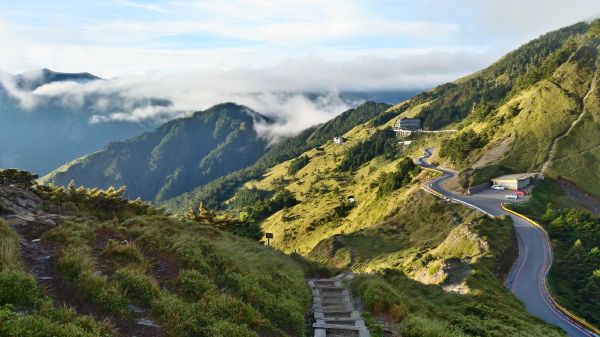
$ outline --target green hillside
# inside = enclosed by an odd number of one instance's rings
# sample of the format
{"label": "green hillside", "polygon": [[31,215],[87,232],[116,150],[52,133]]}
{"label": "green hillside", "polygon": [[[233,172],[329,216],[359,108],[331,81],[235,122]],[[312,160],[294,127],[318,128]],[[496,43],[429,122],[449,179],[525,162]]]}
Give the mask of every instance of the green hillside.
{"label": "green hillside", "polygon": [[600,20],[590,23],[581,23],[546,34],[510,53],[494,64],[482,71],[416,96],[412,99],[394,106],[388,113],[421,118],[425,128],[451,127],[459,129],[459,133],[430,144],[439,145],[441,161],[444,165],[460,170],[460,184],[464,188],[482,183],[495,176],[508,173],[544,171],[545,176],[569,180],[586,192],[599,197],[598,170],[588,169],[597,163],[600,138],[595,136],[600,127],[598,123],[598,99],[599,95],[597,71]]}
{"label": "green hillside", "polygon": [[262,176],[270,168],[284,161],[297,157],[303,152],[321,145],[334,137],[342,135],[357,125],[364,123],[388,109],[389,104],[368,102],[344,112],[328,122],[308,129],[294,137],[284,138],[269,148],[254,164],[220,178],[206,185],[198,187],[192,191],[167,201],[164,203],[171,211],[182,212],[191,207],[196,207],[200,202],[213,208],[222,208],[224,202],[231,198],[238,188],[248,181]]}
{"label": "green hillside", "polygon": [[[76,336],[87,337],[132,336],[213,337],[304,336],[305,328],[304,316],[310,303],[311,294],[305,280],[308,264],[216,227],[216,222],[194,222],[177,220],[146,204],[120,198],[123,191],[76,188],[51,188],[19,184],[20,188],[1,184],[0,189],[0,324],[0,335],[9,337]],[[12,173],[0,171],[4,178]],[[19,181],[30,181],[24,175]]]}
{"label": "green hillside", "polygon": [[111,143],[103,150],[76,160],[56,170],[41,180],[46,183],[52,183],[65,186],[72,180],[78,185],[107,189],[111,186],[127,186],[126,196],[132,198],[140,197],[144,200],[153,201],[164,200],[181,194],[212,181],[222,176],[252,164],[263,154],[268,141],[258,136],[254,128],[257,123],[270,123],[269,119],[244,107],[229,103],[215,106],[205,111],[196,112],[192,116],[168,122],[153,131],[123,142]]}

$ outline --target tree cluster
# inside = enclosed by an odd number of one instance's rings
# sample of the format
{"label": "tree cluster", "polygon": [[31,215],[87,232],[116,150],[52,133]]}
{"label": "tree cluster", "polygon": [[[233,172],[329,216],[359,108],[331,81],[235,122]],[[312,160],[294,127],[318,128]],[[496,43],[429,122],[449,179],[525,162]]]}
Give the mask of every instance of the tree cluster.
{"label": "tree cluster", "polygon": [[468,130],[459,134],[456,136],[442,141],[440,151],[440,156],[449,159],[455,163],[461,163],[466,159],[473,150],[481,148],[487,144],[488,140],[486,136],[482,134],[479,134],[472,130]]}
{"label": "tree cluster", "polygon": [[572,306],[578,308],[578,312],[595,324],[600,324],[600,217],[594,216],[588,212],[573,210],[557,210],[548,205],[542,220],[547,225],[549,234],[557,246],[558,254],[551,272],[564,282],[569,284],[569,289],[573,292],[569,297]]}
{"label": "tree cluster", "polygon": [[310,160],[307,155],[303,155],[291,161],[289,166],[288,169],[288,173],[289,175],[293,175],[296,173],[310,162]]}
{"label": "tree cluster", "polygon": [[378,130],[375,134],[368,139],[351,147],[342,161],[339,167],[340,171],[347,171],[354,170],[376,157],[383,155],[387,159],[394,159],[397,155],[397,140],[394,131],[391,129],[387,128],[382,130]]}
{"label": "tree cluster", "polygon": [[387,194],[409,184],[416,175],[420,172],[420,168],[414,164],[414,163],[409,157],[403,157],[396,166],[396,171],[392,172],[385,172],[381,174],[373,186],[378,188],[378,194],[383,195]]}
{"label": "tree cluster", "polygon": [[4,170],[0,170],[0,185],[11,186],[18,187],[24,189],[29,189],[36,185],[36,180],[38,177],[38,175],[16,169],[6,169]]}

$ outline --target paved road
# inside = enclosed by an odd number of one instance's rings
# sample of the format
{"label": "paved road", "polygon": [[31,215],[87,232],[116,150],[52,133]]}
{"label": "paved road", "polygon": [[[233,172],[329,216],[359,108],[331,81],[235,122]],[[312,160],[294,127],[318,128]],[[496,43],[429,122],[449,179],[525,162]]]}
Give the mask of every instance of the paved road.
{"label": "paved road", "polygon": [[[547,322],[560,327],[571,337],[591,337],[595,335],[581,328],[570,321],[554,308],[549,299],[545,284],[545,278],[552,262],[552,253],[546,233],[522,218],[514,216],[502,209],[498,199],[475,195],[466,196],[453,193],[443,188],[442,183],[456,175],[456,172],[438,167],[434,168],[443,172],[442,176],[429,183],[428,187],[434,191],[453,201],[464,203],[485,213],[492,216],[506,215],[512,217],[519,245],[519,254],[517,260],[512,268],[505,284],[525,305],[528,311]],[[426,159],[431,156],[433,148],[426,148],[423,156],[416,160],[420,166],[433,168]]]}

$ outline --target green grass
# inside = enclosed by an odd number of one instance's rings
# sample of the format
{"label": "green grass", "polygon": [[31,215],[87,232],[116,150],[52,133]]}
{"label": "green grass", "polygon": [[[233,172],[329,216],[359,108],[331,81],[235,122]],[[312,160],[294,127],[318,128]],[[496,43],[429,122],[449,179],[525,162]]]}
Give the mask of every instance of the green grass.
{"label": "green grass", "polygon": [[38,285],[32,275],[25,273],[22,269],[23,264],[20,257],[19,235],[1,220],[0,222],[0,336],[13,337],[44,337],[48,336],[59,337],[107,337],[115,335],[112,328],[107,322],[97,321],[90,316],[77,314],[74,310],[68,307],[57,308]]}
{"label": "green grass", "polygon": [[518,300],[504,288],[500,280],[496,275],[507,272],[511,261],[504,261],[504,257],[513,249],[512,226],[509,220],[490,220],[484,219],[477,222],[473,227],[480,237],[485,238],[491,248],[472,265],[472,272],[466,281],[471,291],[464,296],[446,292],[437,286],[428,286],[410,279],[402,272],[390,269],[383,271],[377,275],[360,275],[352,283],[352,292],[360,297],[368,310],[378,317],[384,317],[399,324],[399,335],[406,336],[486,336],[490,337],[511,336],[564,336],[557,328],[551,327],[529,314]]}
{"label": "green grass", "polygon": [[[303,269],[295,260],[271,249],[261,247],[254,242],[219,230],[213,227],[180,221],[166,216],[142,216],[119,221],[98,222],[87,220],[67,221],[46,233],[43,238],[55,241],[60,251],[57,262],[57,270],[78,290],[78,295],[91,303],[97,312],[113,318],[128,320],[127,303],[135,303],[150,310],[170,336],[219,336],[230,333],[234,336],[256,336],[260,332],[267,332],[274,336],[296,336],[304,334],[304,314],[310,302],[310,293],[305,281]],[[170,261],[161,268],[175,268],[175,273],[159,278],[149,271],[159,258]],[[97,243],[102,234],[105,245]]]}
{"label": "green grass", "polygon": [[540,220],[543,216],[549,204],[556,208],[563,209],[571,208],[575,209],[584,210],[584,208],[575,201],[567,196],[557,182],[551,179],[546,178],[537,185],[533,191],[529,200],[524,203],[515,204],[511,206],[514,210],[524,213],[536,219]]}
{"label": "green grass", "polygon": [[19,237],[5,222],[0,219],[0,271],[17,271],[22,269],[21,254],[20,252]]}

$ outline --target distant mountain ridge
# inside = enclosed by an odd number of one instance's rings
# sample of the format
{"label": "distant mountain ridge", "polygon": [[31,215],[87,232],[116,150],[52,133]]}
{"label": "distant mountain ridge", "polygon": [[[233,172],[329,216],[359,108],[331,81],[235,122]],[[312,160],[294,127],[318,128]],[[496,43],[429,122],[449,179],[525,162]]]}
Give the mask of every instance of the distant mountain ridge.
{"label": "distant mountain ridge", "polygon": [[271,124],[272,120],[246,107],[231,103],[227,103],[214,106],[204,111],[199,111],[190,116],[165,123],[155,130],[125,141],[111,143],[102,150],[76,160],[50,173],[42,181],[66,186],[72,179],[76,184],[92,187],[107,188],[111,186],[127,186],[126,196],[131,198],[140,197],[145,200],[158,201],[174,197],[229,173],[254,163],[265,151],[268,141],[258,135],[255,128],[257,124]]}
{"label": "distant mountain ridge", "polygon": [[44,85],[55,82],[71,81],[80,82],[87,82],[101,79],[101,78],[92,74],[87,72],[77,73],[72,73],[56,72],[45,68],[40,71],[36,71],[20,74],[15,76],[17,86],[24,90],[32,91]]}
{"label": "distant mountain ridge", "polygon": [[[154,122],[144,122],[104,121],[100,123],[91,123],[91,118],[99,113],[95,103],[101,97],[82,96],[82,101],[72,104],[61,96],[51,97],[34,94],[35,90],[42,86],[64,81],[85,83],[102,79],[89,73],[64,73],[44,69],[16,75],[0,73],[0,168],[14,167],[28,170],[42,175],[69,161],[81,156],[98,150],[111,141],[123,140],[150,130],[158,125]],[[169,102],[140,99],[130,104],[135,107],[170,104]],[[107,109],[117,109],[124,98],[114,94],[104,98],[110,98]]]}

